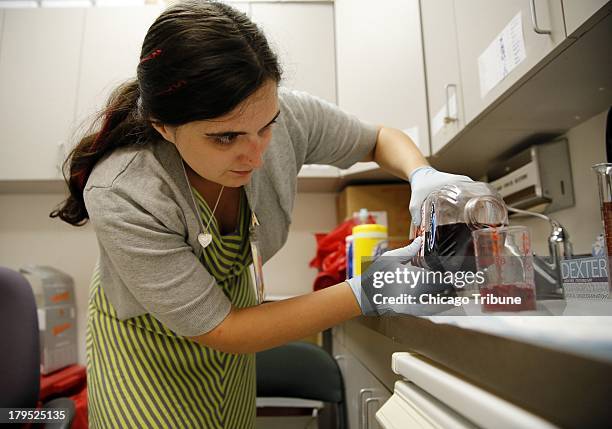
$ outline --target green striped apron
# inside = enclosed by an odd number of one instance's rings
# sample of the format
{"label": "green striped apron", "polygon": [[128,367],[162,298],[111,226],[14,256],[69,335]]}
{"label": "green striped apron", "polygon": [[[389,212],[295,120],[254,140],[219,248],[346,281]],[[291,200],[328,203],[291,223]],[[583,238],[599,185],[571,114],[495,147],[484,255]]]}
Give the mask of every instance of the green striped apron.
{"label": "green striped apron", "polygon": [[[87,359],[89,422],[90,428],[216,428],[239,429],[255,427],[255,354],[228,354],[202,346],[174,333],[149,314],[125,320],[119,320],[114,309],[106,297],[100,283],[99,273],[97,267],[92,278],[88,311],[88,325],[86,341]],[[248,267],[252,260],[248,236],[251,213],[243,190],[241,195],[239,220],[237,230],[222,236],[214,218],[209,229],[213,237],[212,243],[205,249],[201,261],[236,308],[254,305],[255,299]],[[200,214],[206,225],[212,214],[204,199],[193,189]]]}

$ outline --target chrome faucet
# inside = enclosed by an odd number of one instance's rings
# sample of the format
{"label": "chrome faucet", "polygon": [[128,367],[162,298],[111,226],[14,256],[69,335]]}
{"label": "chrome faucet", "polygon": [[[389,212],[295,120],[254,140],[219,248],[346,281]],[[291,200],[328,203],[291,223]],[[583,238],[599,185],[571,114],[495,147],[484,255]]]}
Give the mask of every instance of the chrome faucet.
{"label": "chrome faucet", "polygon": [[548,238],[549,256],[549,261],[534,254],[534,269],[536,276],[536,293],[539,299],[555,299],[563,298],[561,263],[562,259],[570,259],[573,255],[573,248],[567,231],[560,222],[543,214],[515,208],[507,206],[508,211],[520,215],[536,217],[548,221],[551,227],[551,231]]}

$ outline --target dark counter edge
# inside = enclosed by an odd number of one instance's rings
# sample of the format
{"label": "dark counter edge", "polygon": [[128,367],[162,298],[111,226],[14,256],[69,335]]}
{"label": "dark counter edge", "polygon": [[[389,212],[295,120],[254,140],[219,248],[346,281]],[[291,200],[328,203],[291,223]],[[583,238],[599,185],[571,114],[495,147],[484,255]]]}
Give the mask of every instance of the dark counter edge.
{"label": "dark counter edge", "polygon": [[[612,427],[612,364],[542,347],[455,326],[435,323],[426,319],[410,316],[392,317],[360,317],[355,321],[407,347],[406,351],[415,352],[463,379],[484,389],[561,427],[576,428]],[[474,404],[474,406],[486,406],[486,404]]]}

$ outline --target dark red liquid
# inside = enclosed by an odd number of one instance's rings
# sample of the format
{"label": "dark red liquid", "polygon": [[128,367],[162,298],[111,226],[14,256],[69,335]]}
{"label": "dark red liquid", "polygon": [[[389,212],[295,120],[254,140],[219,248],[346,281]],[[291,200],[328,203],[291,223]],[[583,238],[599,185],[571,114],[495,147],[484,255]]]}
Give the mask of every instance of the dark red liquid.
{"label": "dark red liquid", "polygon": [[[602,218],[604,226],[604,232],[606,244],[606,249],[608,265],[610,268],[612,265],[612,202],[603,202],[602,207]],[[612,292],[612,273],[609,273],[608,279],[609,289]]]}
{"label": "dark red liquid", "polygon": [[435,271],[449,271],[453,272],[462,271],[476,271],[474,247],[472,236],[472,230],[464,223],[456,223],[452,224],[440,225],[425,233],[425,241],[423,244],[424,258],[429,268]]}
{"label": "dark red liquid", "polygon": [[604,225],[605,241],[606,241],[607,253],[609,260],[612,256],[612,202],[604,202],[602,206],[602,217]]}
{"label": "dark red liquid", "polygon": [[536,310],[536,303],[534,289],[527,285],[498,285],[491,287],[484,287],[480,288],[480,293],[481,297],[490,296],[494,296],[499,298],[504,297],[522,298],[520,304],[491,304],[484,302],[482,304],[484,311],[490,312],[499,311],[515,311]]}

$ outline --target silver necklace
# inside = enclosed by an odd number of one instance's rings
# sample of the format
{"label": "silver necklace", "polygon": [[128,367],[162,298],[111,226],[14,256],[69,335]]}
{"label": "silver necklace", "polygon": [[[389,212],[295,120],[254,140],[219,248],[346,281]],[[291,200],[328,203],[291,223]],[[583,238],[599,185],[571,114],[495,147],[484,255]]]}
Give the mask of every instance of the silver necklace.
{"label": "silver necklace", "polygon": [[202,231],[198,235],[197,239],[204,250],[212,241],[212,236],[208,229],[213,218],[217,207],[224,189],[224,185],[223,184],[219,193],[216,201],[211,215],[205,228],[198,211],[198,207],[195,200],[187,174],[185,166],[183,162],[182,163],[184,175],[187,182],[189,192],[191,196],[192,201],[196,210],[196,216]]}

